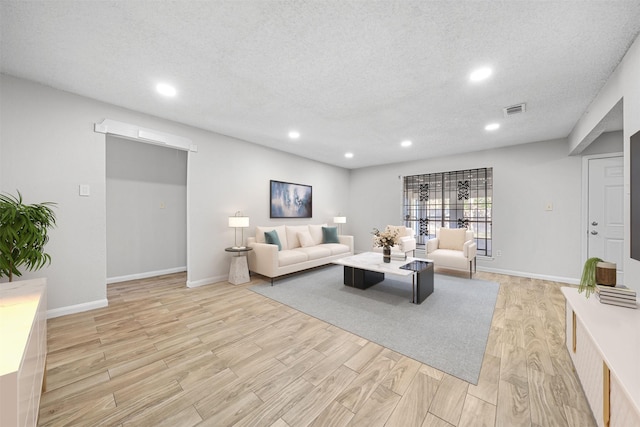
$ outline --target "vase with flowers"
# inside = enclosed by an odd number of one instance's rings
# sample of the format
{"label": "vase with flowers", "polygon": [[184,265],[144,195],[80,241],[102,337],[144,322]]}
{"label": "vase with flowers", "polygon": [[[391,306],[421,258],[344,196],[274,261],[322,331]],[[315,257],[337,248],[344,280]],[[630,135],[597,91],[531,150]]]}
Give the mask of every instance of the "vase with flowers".
{"label": "vase with flowers", "polygon": [[399,233],[397,229],[392,229],[388,227],[383,231],[380,231],[375,227],[372,232],[373,236],[373,241],[374,245],[383,249],[383,261],[386,263],[390,263],[391,259],[391,247],[398,243]]}

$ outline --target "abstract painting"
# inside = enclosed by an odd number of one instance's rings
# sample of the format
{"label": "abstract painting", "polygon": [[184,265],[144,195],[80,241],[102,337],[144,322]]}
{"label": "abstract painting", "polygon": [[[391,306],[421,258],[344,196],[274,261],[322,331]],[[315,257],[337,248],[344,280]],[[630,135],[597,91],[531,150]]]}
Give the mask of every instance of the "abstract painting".
{"label": "abstract painting", "polygon": [[270,180],[270,218],[312,218],[312,186],[297,184]]}

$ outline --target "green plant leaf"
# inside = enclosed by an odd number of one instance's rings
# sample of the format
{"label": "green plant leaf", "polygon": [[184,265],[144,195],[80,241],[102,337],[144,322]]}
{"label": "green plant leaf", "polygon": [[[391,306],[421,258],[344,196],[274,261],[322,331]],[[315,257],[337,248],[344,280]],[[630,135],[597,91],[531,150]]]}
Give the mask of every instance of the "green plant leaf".
{"label": "green plant leaf", "polygon": [[18,268],[23,267],[30,271],[37,270],[52,262],[50,255],[44,252],[44,247],[49,240],[48,229],[56,225],[56,218],[52,207],[56,207],[54,202],[46,202],[38,204],[26,205],[22,203],[22,194],[18,191],[18,195],[0,194],[0,277],[7,276],[11,282],[13,276],[22,276],[22,272]]}
{"label": "green plant leaf", "polygon": [[585,292],[585,297],[588,298],[590,297],[591,293],[595,292],[596,288],[596,268],[598,263],[604,261],[597,257],[593,257],[586,260],[584,265],[579,287],[578,290],[579,293]]}

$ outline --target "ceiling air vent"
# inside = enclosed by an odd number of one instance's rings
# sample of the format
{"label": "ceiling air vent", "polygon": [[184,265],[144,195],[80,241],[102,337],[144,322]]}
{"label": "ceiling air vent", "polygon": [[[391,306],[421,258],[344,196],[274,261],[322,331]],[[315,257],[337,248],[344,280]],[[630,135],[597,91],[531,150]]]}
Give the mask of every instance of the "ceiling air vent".
{"label": "ceiling air vent", "polygon": [[503,112],[505,117],[509,117],[515,115],[523,113],[526,111],[526,106],[525,102],[520,104],[514,105],[507,107],[503,108]]}

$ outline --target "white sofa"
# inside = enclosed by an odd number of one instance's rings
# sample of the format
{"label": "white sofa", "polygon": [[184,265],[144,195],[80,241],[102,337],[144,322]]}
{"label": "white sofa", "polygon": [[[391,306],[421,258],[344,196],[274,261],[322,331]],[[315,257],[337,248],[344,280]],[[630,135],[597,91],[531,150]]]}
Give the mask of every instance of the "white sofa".
{"label": "white sofa", "polygon": [[426,251],[426,257],[434,262],[436,267],[441,267],[464,270],[468,270],[471,278],[476,265],[476,261],[477,245],[474,240],[474,234],[472,230],[462,229],[453,229],[441,228],[436,230],[436,238],[427,240]]}
{"label": "white sofa", "polygon": [[[322,227],[335,228],[329,227],[325,224],[319,225],[300,225],[260,226],[256,227],[255,237],[249,237],[246,244],[254,250],[248,252],[249,271],[271,278],[272,285],[274,278],[288,274],[327,264],[336,259],[354,254],[354,241],[353,236],[337,236],[340,243],[324,243]],[[275,230],[282,247],[280,251],[277,245],[266,243],[265,232]]]}
{"label": "white sofa", "polygon": [[[397,229],[400,242],[398,244],[391,247],[392,254],[400,252],[407,256],[410,251],[414,256],[416,248],[416,240],[414,236],[413,229],[404,226],[400,226],[388,225],[385,229]],[[373,251],[382,253],[384,248],[373,245]]]}

